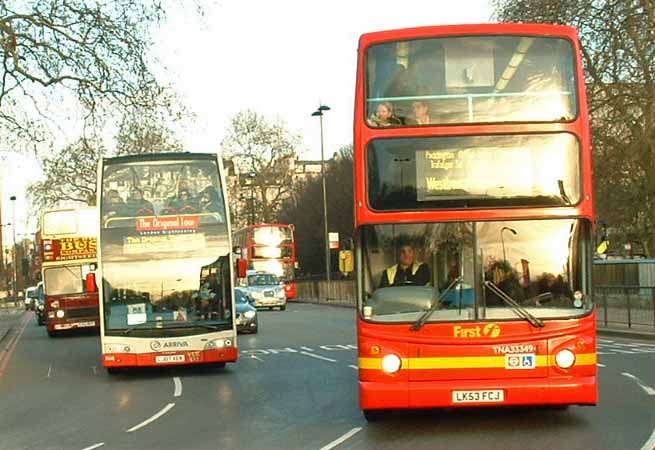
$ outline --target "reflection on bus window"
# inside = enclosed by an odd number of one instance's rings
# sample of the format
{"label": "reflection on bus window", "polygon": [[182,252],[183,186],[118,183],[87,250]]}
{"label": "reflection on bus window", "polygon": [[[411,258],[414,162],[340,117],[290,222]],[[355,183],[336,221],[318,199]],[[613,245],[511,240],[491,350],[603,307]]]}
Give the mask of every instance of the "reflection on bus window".
{"label": "reflection on bus window", "polygon": [[[585,265],[589,261],[585,244],[589,231],[587,223],[579,220],[534,220],[530,221],[401,224],[367,226],[362,229],[363,296],[362,313],[366,319],[409,323],[431,308],[436,309],[429,320],[517,319],[516,311],[502,296],[506,296],[530,310],[537,317],[573,317],[589,312],[592,300],[588,296],[588,286],[583,285]],[[493,283],[504,295],[499,297],[486,283]]]}
{"label": "reflection on bus window", "polygon": [[566,39],[511,36],[457,37],[412,40],[373,45],[367,52],[367,122],[374,127],[399,126],[413,126],[431,124],[542,121],[569,121],[577,116],[573,50],[571,45]]}
{"label": "reflection on bus window", "polygon": [[204,221],[225,222],[225,214],[218,176],[218,170],[214,161],[209,160],[181,161],[155,161],[123,164],[107,167],[103,176],[105,189],[101,206],[103,227],[129,226],[135,222],[126,219],[149,216],[198,215]]}

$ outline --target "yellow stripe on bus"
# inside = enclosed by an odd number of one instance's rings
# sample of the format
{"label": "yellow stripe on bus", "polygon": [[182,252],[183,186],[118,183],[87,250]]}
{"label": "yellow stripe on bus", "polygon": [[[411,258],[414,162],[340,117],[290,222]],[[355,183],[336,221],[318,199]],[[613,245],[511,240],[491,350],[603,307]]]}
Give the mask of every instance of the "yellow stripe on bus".
{"label": "yellow stripe on bus", "polygon": [[[465,357],[445,357],[403,358],[401,368],[410,370],[441,369],[496,368],[506,368],[506,360],[505,356],[467,356]],[[382,370],[381,362],[382,358],[374,358],[360,357],[358,361],[360,369]],[[575,366],[595,365],[597,361],[597,353],[577,354],[576,359]],[[556,366],[555,355],[537,355],[536,367]]]}

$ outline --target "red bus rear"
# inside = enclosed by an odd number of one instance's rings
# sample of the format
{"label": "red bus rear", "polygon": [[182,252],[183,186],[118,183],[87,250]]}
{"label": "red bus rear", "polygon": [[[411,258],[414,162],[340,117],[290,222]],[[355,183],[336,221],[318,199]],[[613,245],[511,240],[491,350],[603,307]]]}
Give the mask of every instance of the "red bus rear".
{"label": "red bus rear", "polygon": [[360,37],[354,126],[358,301],[359,401],[367,419],[384,409],[534,404],[539,405],[594,405],[597,401],[596,334],[591,284],[593,221],[591,140],[580,45],[575,29],[562,26],[518,24],[489,24],[416,28],[367,34]]}
{"label": "red bus rear", "polygon": [[296,297],[295,270],[297,262],[296,258],[295,235],[294,226],[289,224],[266,224],[262,223],[248,226],[234,233],[233,238],[234,245],[240,247],[250,270],[261,271],[274,274],[285,282],[285,292],[288,300]]}

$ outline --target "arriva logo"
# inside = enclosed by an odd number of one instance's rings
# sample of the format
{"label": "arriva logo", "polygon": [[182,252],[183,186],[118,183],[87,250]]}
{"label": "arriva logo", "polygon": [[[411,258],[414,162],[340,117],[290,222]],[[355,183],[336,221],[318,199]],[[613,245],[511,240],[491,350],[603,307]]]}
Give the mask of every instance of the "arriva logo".
{"label": "arriva logo", "polygon": [[478,338],[485,337],[496,338],[501,335],[501,330],[498,324],[490,323],[483,326],[478,325],[473,327],[459,326],[455,326],[453,329],[453,337],[458,338]]}
{"label": "arriva logo", "polygon": [[173,348],[187,347],[189,346],[188,342],[184,341],[171,341],[167,342],[153,341],[150,344],[151,350],[158,351],[162,349]]}

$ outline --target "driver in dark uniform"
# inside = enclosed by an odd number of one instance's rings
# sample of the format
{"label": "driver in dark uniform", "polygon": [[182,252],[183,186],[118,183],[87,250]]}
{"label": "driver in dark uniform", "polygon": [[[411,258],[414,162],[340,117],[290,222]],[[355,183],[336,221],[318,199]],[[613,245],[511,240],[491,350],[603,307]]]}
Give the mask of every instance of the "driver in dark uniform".
{"label": "driver in dark uniform", "polygon": [[421,286],[427,285],[430,281],[430,271],[427,264],[416,261],[416,252],[413,246],[406,242],[401,242],[398,252],[398,263],[385,269],[382,275],[380,284],[380,288],[395,286],[404,286],[408,285]]}

